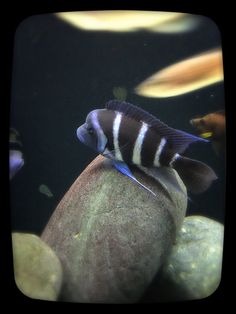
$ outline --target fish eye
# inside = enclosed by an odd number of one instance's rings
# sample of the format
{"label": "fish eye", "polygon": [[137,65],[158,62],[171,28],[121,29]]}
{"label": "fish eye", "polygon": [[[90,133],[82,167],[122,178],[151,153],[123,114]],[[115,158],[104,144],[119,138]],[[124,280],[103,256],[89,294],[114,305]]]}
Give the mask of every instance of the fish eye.
{"label": "fish eye", "polygon": [[93,127],[88,127],[87,130],[90,135],[93,135],[94,134],[94,130]]}

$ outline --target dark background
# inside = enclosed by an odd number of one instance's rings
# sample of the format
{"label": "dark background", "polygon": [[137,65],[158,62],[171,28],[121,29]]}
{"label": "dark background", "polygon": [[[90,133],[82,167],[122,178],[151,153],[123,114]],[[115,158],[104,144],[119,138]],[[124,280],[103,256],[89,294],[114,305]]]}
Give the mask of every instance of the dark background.
{"label": "dark background", "polygon": [[[25,165],[11,181],[10,192],[12,231],[24,231],[40,234],[58,203],[77,177],[96,155],[96,154],[77,140],[76,130],[84,121],[88,112],[96,108],[103,108],[106,101],[114,97],[112,91],[114,86],[124,86],[128,92],[127,101],[137,105],[152,113],[172,127],[194,133],[189,121],[192,117],[215,111],[224,108],[224,95],[222,82],[184,95],[161,99],[140,97],[133,92],[135,86],[161,68],[193,55],[221,45],[220,35],[216,26],[211,20],[203,18],[201,23],[197,29],[187,33],[171,34],[151,33],[143,31],[128,33],[115,33],[82,31],[64,23],[51,14],[32,16],[21,23],[16,32],[15,38],[11,104],[11,126],[17,129],[20,133],[25,161]],[[190,146],[185,155],[206,162],[215,170],[219,178],[208,191],[198,196],[189,195],[193,202],[189,202],[187,214],[200,214],[223,222],[225,205],[225,162],[222,156],[217,157],[210,144],[197,143]],[[38,190],[40,184],[46,184],[53,194],[53,198],[49,198]]]}

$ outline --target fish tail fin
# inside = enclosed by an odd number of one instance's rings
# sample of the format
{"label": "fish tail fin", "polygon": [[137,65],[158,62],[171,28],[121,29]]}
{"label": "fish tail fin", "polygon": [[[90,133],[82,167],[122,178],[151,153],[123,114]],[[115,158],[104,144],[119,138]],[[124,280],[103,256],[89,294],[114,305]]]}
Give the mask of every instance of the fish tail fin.
{"label": "fish tail fin", "polygon": [[195,194],[201,193],[205,191],[209,188],[213,181],[217,179],[217,176],[212,168],[211,168],[204,163],[196,160],[185,157],[180,156],[178,159],[176,159],[172,166],[176,170],[183,181],[187,189],[191,192]]}

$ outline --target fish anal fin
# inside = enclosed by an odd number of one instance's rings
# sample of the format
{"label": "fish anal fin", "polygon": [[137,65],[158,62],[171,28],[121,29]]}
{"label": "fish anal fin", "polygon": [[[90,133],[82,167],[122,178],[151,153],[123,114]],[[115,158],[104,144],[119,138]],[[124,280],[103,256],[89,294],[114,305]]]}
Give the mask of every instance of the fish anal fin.
{"label": "fish anal fin", "polygon": [[137,166],[138,168],[161,185],[163,191],[168,198],[173,202],[173,199],[170,193],[171,190],[174,190],[187,196],[187,192],[180,184],[175,174],[171,168],[167,167],[154,167],[148,168],[141,166]]}
{"label": "fish anal fin", "polygon": [[218,157],[220,156],[220,152],[224,151],[224,145],[219,141],[212,141],[212,146],[214,151]]}

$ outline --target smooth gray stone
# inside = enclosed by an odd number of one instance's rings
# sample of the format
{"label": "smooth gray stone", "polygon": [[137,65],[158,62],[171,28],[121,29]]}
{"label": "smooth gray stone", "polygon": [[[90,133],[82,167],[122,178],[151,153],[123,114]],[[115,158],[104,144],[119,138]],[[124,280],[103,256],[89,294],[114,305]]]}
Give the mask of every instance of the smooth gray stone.
{"label": "smooth gray stone", "polygon": [[164,264],[161,276],[161,279],[155,281],[150,289],[148,297],[149,301],[163,301],[190,300],[206,298],[216,290],[220,283],[221,278],[222,258],[223,248],[224,226],[218,222],[203,216],[189,216],[184,219],[183,225],[177,237],[176,243],[172,248],[170,255]]}
{"label": "smooth gray stone", "polygon": [[[156,197],[136,184],[113,168],[110,161],[99,155],[81,174],[67,192],[55,210],[42,235],[42,239],[55,251],[63,266],[64,282],[62,290],[62,300],[77,302],[102,303],[132,303],[138,301],[166,258],[185,215],[187,204],[186,190],[175,170],[168,168],[161,171],[171,180],[162,185],[154,179],[139,171],[134,171],[135,176],[156,193]],[[173,184],[177,179],[178,185],[178,191]]]}
{"label": "smooth gray stone", "polygon": [[17,286],[22,293],[31,298],[45,300],[56,301],[60,292],[62,281],[62,268],[59,260],[50,247],[46,244],[36,235],[32,234],[13,232],[12,235],[13,257],[15,282]]}

